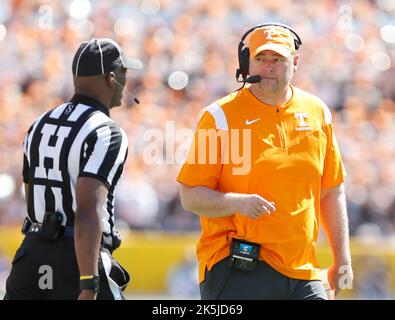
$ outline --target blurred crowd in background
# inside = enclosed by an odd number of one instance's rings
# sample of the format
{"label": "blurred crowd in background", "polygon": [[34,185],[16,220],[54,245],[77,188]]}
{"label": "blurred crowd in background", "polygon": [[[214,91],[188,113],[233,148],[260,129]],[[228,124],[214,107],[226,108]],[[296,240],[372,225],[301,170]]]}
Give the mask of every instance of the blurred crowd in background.
{"label": "blurred crowd in background", "polygon": [[[144,63],[144,71],[130,72],[128,88],[142,103],[136,106],[125,94],[122,107],[112,111],[112,117],[127,132],[129,139],[129,153],[125,173],[118,191],[116,211],[119,226],[145,230],[191,231],[200,229],[197,215],[185,212],[180,205],[176,178],[180,165],[168,157],[169,150],[177,150],[183,141],[174,138],[173,132],[186,128],[192,128],[199,110],[215,100],[240,87],[234,78],[237,65],[237,47],[241,36],[252,26],[266,22],[280,22],[292,26],[302,38],[300,65],[292,83],[318,96],[326,102],[333,112],[335,130],[348,175],[346,184],[351,235],[395,236],[395,120],[395,2],[383,0],[368,1],[302,0],[298,1],[248,0],[91,0],[1,0],[0,8],[0,224],[20,225],[26,212],[22,191],[22,141],[27,130],[35,118],[43,112],[69,99],[73,93],[71,66],[73,55],[81,41],[94,37],[108,37],[117,40],[122,46],[127,56],[136,57]],[[163,138],[155,141],[161,152],[156,163],[147,163],[143,156],[150,142],[145,134],[150,128],[162,133]]]}

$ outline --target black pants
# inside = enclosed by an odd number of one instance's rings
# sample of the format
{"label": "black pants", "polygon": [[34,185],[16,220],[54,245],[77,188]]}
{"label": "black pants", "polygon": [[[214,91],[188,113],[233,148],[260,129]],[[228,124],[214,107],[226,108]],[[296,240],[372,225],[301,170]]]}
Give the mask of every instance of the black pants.
{"label": "black pants", "polygon": [[[49,240],[41,239],[40,235],[34,234],[28,234],[17,251],[12,262],[12,268],[9,276],[6,282],[6,293],[4,299],[20,300],[45,299],[77,299],[80,292],[79,287],[79,271],[74,248],[74,239],[62,237],[56,240]],[[100,253],[99,264],[100,289],[96,299],[107,300],[119,300],[124,299],[121,288],[125,288],[129,280],[129,275],[112,256],[109,250],[102,248]]]}
{"label": "black pants", "polygon": [[211,271],[206,270],[205,279],[200,285],[201,296],[202,300],[326,300],[327,298],[323,285],[320,280],[304,280],[294,279],[287,277],[275,270],[266,263],[262,261],[258,262],[254,271],[241,271],[229,266],[230,258],[228,257],[214,265]]}

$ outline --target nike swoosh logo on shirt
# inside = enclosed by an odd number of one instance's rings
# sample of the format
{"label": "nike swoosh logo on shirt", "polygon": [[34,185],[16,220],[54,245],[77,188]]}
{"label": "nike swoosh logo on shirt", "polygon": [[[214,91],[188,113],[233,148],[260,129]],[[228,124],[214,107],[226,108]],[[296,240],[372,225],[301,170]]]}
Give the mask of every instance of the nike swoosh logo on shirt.
{"label": "nike swoosh logo on shirt", "polygon": [[250,121],[246,119],[245,123],[247,124],[245,125],[250,125],[262,119],[260,118],[258,118]]}

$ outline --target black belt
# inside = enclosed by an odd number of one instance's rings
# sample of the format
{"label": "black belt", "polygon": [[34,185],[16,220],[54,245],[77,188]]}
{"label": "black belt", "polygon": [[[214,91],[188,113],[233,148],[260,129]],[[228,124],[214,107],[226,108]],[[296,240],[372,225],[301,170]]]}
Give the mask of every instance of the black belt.
{"label": "black belt", "polygon": [[[22,233],[26,235],[27,234],[42,234],[42,231],[43,225],[39,223],[34,223],[29,220],[27,223],[25,219],[25,221],[22,228]],[[64,237],[70,238],[74,238],[74,227],[66,226],[65,226],[63,231],[62,234]]]}
{"label": "black belt", "polygon": [[[111,252],[111,253],[120,246],[121,242],[120,238],[119,238],[114,235],[103,233],[102,236],[102,246]],[[24,235],[31,234],[36,234],[41,235],[43,231],[43,225],[39,223],[35,223],[30,221],[30,219],[26,218],[25,219],[21,230]],[[66,226],[63,230],[62,235],[68,238],[74,238],[74,227]]]}

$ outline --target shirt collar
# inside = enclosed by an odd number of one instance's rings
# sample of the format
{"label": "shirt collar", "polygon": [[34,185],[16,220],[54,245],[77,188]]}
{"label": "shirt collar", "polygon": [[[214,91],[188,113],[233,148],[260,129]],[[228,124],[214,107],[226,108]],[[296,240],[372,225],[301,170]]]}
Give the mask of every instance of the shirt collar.
{"label": "shirt collar", "polygon": [[294,103],[295,99],[295,89],[293,85],[289,84],[290,89],[291,87],[292,94],[291,98],[285,103],[281,105],[269,105],[263,102],[256,97],[249,89],[249,87],[244,87],[242,90],[243,94],[244,92],[248,98],[253,101],[254,104],[258,106],[262,106],[269,107],[266,109],[272,110],[275,108],[284,110],[291,106]]}
{"label": "shirt collar", "polygon": [[85,95],[79,94],[74,94],[71,100],[69,100],[73,103],[77,104],[79,103],[93,107],[101,111],[107,115],[108,117],[109,115],[109,111],[107,107],[99,101],[91,97]]}

